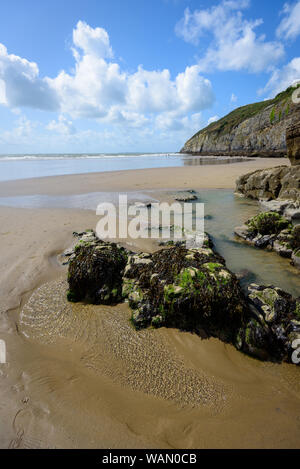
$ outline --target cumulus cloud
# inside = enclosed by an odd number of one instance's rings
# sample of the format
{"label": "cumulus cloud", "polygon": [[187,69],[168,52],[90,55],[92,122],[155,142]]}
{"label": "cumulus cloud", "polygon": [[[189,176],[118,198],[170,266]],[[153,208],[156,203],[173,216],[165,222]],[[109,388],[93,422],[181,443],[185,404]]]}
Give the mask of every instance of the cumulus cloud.
{"label": "cumulus cloud", "polygon": [[58,111],[62,114],[58,120],[50,122],[48,129],[66,133],[71,130],[70,122],[64,116],[69,115],[72,119],[81,118],[96,119],[105,123],[125,124],[134,127],[140,126],[149,120],[149,116],[167,112],[179,116],[189,113],[196,113],[212,105],[214,98],[211,82],[201,75],[200,67],[196,65],[188,67],[173,79],[169,70],[146,70],[141,66],[133,73],[121,70],[120,65],[113,60],[113,53],[108,34],[103,28],[94,28],[80,20],[73,31],[73,39],[72,50],[76,66],[70,71],[62,70],[55,78],[39,77],[38,65],[20,57],[9,54],[4,46],[0,44],[0,101],[11,107],[27,107]]}
{"label": "cumulus cloud", "polygon": [[76,28],[73,31],[73,40],[74,46],[80,49],[87,55],[91,55],[104,58],[110,58],[113,56],[113,52],[110,43],[109,37],[107,31],[104,29],[99,27],[93,28],[84,22],[83,21],[79,21]]}
{"label": "cumulus cloud", "polygon": [[287,3],[284,6],[283,13],[284,17],[281,22],[278,28],[276,33],[279,38],[290,39],[295,39],[300,33],[300,1],[298,1],[292,5]]}
{"label": "cumulus cloud", "polygon": [[11,107],[29,107],[38,109],[56,111],[59,107],[59,102],[56,92],[50,86],[47,78],[43,79],[39,78],[39,70],[37,64],[29,61],[25,59],[9,53],[4,45],[0,44],[0,90],[1,102]]}
{"label": "cumulus cloud", "polygon": [[171,112],[172,113],[163,113],[157,116],[155,121],[155,125],[156,129],[163,131],[189,131],[190,133],[194,131],[199,130],[199,128],[203,126],[203,121],[201,113],[195,113],[190,116],[178,117],[177,118],[176,114]]}
{"label": "cumulus cloud", "polygon": [[232,103],[233,103],[237,102],[238,98],[237,97],[233,92],[230,99],[231,104]]}
{"label": "cumulus cloud", "polygon": [[223,71],[231,71],[246,70],[254,73],[263,71],[272,65],[283,56],[284,52],[283,45],[279,42],[272,42],[266,41],[265,35],[257,35],[255,31],[263,22],[261,18],[250,22],[243,17],[242,10],[248,7],[250,2],[246,0],[226,1],[225,0],[216,6],[203,10],[196,10],[192,12],[187,8],[184,13],[184,16],[176,26],[176,33],[186,41],[197,45],[201,37],[208,35],[212,35],[213,39],[213,45],[208,48],[204,56],[199,59],[199,66],[201,71],[212,71],[216,69]]}
{"label": "cumulus cloud", "polygon": [[300,56],[292,60],[286,65],[280,69],[275,69],[272,74],[270,79],[264,89],[260,90],[260,94],[268,93],[272,97],[284,90],[290,86],[295,82],[300,81]]}
{"label": "cumulus cloud", "polygon": [[127,103],[128,107],[138,112],[156,112],[175,111],[179,114],[200,110],[211,106],[214,98],[211,82],[200,75],[200,69],[196,64],[195,66],[187,67],[185,71],[177,75],[176,79],[172,81],[169,70],[157,71],[146,71],[141,68],[134,74],[129,77],[128,82],[128,88]]}

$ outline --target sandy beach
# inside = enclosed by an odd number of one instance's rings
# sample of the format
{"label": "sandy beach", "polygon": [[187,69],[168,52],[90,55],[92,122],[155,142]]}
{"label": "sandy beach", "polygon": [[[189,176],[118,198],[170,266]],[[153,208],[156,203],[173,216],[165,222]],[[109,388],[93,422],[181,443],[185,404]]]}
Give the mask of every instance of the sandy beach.
{"label": "sandy beach", "polygon": [[[239,353],[235,348],[216,339],[202,339],[195,335],[170,329],[135,331],[129,323],[130,310],[126,304],[110,307],[70,304],[65,300],[67,267],[58,262],[58,255],[73,243],[72,232],[95,227],[97,220],[95,211],[63,208],[22,208],[1,206],[0,255],[0,336],[7,344],[7,363],[0,365],[0,448],[289,448],[300,448],[300,367],[261,362]],[[165,189],[234,189],[237,177],[250,171],[287,164],[287,160],[272,158],[230,164],[96,173],[1,182],[0,197],[19,197],[33,195],[58,196],[100,192],[151,191],[158,196]]]}

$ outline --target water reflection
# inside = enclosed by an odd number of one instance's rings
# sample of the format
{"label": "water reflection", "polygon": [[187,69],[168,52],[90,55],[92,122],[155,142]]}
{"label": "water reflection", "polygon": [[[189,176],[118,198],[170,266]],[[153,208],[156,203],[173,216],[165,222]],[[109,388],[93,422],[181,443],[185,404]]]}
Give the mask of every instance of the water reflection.
{"label": "water reflection", "polygon": [[193,166],[212,165],[229,164],[248,161],[251,161],[251,158],[243,157],[216,157],[194,156],[186,156],[186,154],[183,158],[183,162],[184,166]]}

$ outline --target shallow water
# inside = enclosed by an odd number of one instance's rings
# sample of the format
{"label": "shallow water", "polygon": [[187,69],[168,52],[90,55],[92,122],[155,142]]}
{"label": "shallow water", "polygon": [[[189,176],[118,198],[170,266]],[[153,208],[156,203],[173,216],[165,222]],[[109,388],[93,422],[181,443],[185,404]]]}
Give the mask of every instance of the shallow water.
{"label": "shallow water", "polygon": [[243,224],[251,217],[255,215],[260,211],[257,202],[235,196],[231,190],[208,190],[199,192],[201,202],[205,202],[205,213],[212,216],[212,219],[205,220],[205,230],[212,236],[216,249],[226,260],[228,268],[236,273],[245,269],[251,273],[245,281],[244,284],[255,282],[260,284],[277,286],[297,297],[300,296],[300,278],[299,271],[290,265],[290,260],[281,257],[275,253],[264,250],[258,249],[248,245],[237,238],[233,232],[235,227]]}
{"label": "shallow water", "polygon": [[[212,237],[217,251],[225,258],[228,268],[236,273],[247,269],[247,275],[241,283],[245,285],[254,282],[266,285],[272,284],[281,288],[295,296],[300,296],[300,277],[298,271],[290,265],[290,260],[279,257],[276,253],[258,249],[248,245],[234,236],[234,228],[243,224],[249,218],[258,213],[259,207],[257,202],[235,196],[232,190],[200,190],[197,194],[200,202],[205,203],[205,215],[210,215],[209,219],[205,219],[205,229]],[[0,205],[15,207],[32,208],[39,208],[52,207],[95,210],[98,204],[105,201],[117,203],[118,193],[96,192],[86,194],[62,196],[55,196],[35,195],[11,197],[0,197]],[[164,198],[171,199],[176,194],[169,191],[159,193],[145,192],[131,192],[127,193],[129,203],[136,201],[142,201],[146,202]],[[147,242],[143,248],[147,249]]]}

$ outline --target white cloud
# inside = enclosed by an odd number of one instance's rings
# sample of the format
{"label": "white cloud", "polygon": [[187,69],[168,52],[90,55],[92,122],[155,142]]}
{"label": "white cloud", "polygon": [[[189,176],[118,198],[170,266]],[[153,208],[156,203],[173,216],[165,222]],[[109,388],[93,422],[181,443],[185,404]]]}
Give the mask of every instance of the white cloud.
{"label": "white cloud", "polygon": [[237,102],[238,98],[237,97],[233,92],[230,99],[231,104],[232,103],[233,103]]}
{"label": "white cloud", "polygon": [[177,131],[184,132],[188,131],[188,132],[192,133],[202,127],[204,122],[203,121],[201,113],[195,113],[190,116],[178,117],[177,118],[176,113],[165,113],[158,115],[155,121],[155,125],[156,129],[163,131]]}
{"label": "white cloud", "polygon": [[172,81],[169,70],[157,71],[146,71],[140,67],[139,70],[128,78],[128,85],[127,106],[137,112],[148,112],[153,113],[157,112],[176,111],[177,114],[183,114],[189,112],[198,111],[210,107],[214,100],[214,96],[212,88],[211,82],[200,75],[199,66],[195,65],[190,67],[187,67],[185,71],[177,75],[176,79]]}
{"label": "white cloud", "polygon": [[275,69],[272,74],[270,79],[264,89],[260,90],[259,93],[262,94],[268,93],[272,97],[284,90],[290,86],[296,81],[300,81],[300,57],[295,58],[281,69]]}
{"label": "white cloud", "polygon": [[72,121],[68,120],[65,116],[61,115],[60,115],[57,121],[53,120],[46,126],[47,130],[53,131],[59,133],[63,135],[69,135],[74,134],[76,133],[76,129]]}
{"label": "white cloud", "polygon": [[214,100],[211,82],[202,76],[199,65],[190,66],[173,78],[169,70],[146,70],[140,65],[135,73],[122,72],[119,64],[112,60],[113,55],[108,34],[103,28],[93,28],[80,20],[73,31],[73,42],[72,49],[76,67],[71,71],[62,70],[55,78],[40,77],[37,64],[7,52],[6,46],[0,45],[0,102],[12,108],[21,108],[26,107],[57,111],[62,115],[58,120],[50,122],[49,129],[64,133],[70,131],[71,127],[65,116],[69,115],[72,119],[81,118],[96,119],[100,122],[137,127],[151,121],[149,117],[172,112],[177,117],[190,113],[196,113],[211,106]]}
{"label": "white cloud", "polygon": [[205,10],[196,10],[192,12],[187,8],[185,11],[184,16],[176,26],[176,33],[186,41],[197,45],[201,36],[212,34],[213,38],[213,45],[207,49],[206,54],[198,61],[201,71],[211,71],[216,69],[224,71],[234,70],[232,71],[245,70],[252,72],[259,72],[264,71],[282,57],[284,53],[283,45],[279,42],[268,42],[263,34],[258,36],[254,30],[264,22],[260,19],[251,21],[244,19],[241,11],[249,6],[249,1],[245,0],[227,1],[224,0],[217,5]]}
{"label": "white cloud", "polygon": [[37,124],[29,120],[25,116],[21,116],[15,123],[14,127],[8,131],[1,131],[0,136],[0,144],[5,144],[6,143],[15,145],[18,144],[25,144],[32,141],[32,137],[34,132],[34,130],[37,126]]}
{"label": "white cloud", "polygon": [[7,104],[6,97],[5,83],[4,81],[0,79],[0,104]]}
{"label": "white cloud", "polygon": [[217,115],[215,115],[208,119],[207,125],[208,125],[219,120],[221,118]]}
{"label": "white cloud", "polygon": [[6,104],[11,107],[24,107],[28,106],[33,108],[53,111],[59,109],[58,98],[55,92],[49,85],[47,78],[43,79],[39,78],[39,70],[37,64],[12,54],[9,54],[5,46],[0,43],[0,88],[1,102]]}
{"label": "white cloud", "polygon": [[300,2],[299,0],[292,5],[287,3],[284,6],[283,12],[284,16],[276,32],[278,37],[286,39],[295,39],[300,33]]}
{"label": "white cloud", "polygon": [[50,80],[51,86],[55,89],[60,100],[62,112],[68,113],[74,117],[100,118],[106,116],[111,106],[125,103],[127,90],[127,78],[125,74],[120,72],[119,64],[108,63],[100,57],[89,55],[83,55],[76,63],[74,74],[69,74],[63,71],[54,79]]}
{"label": "white cloud", "polygon": [[110,43],[108,34],[105,29],[99,27],[95,28],[90,27],[89,25],[82,21],[78,21],[76,29],[73,30],[73,42],[75,46],[83,51],[85,55],[91,55],[104,58],[110,58],[113,56],[113,52]]}

